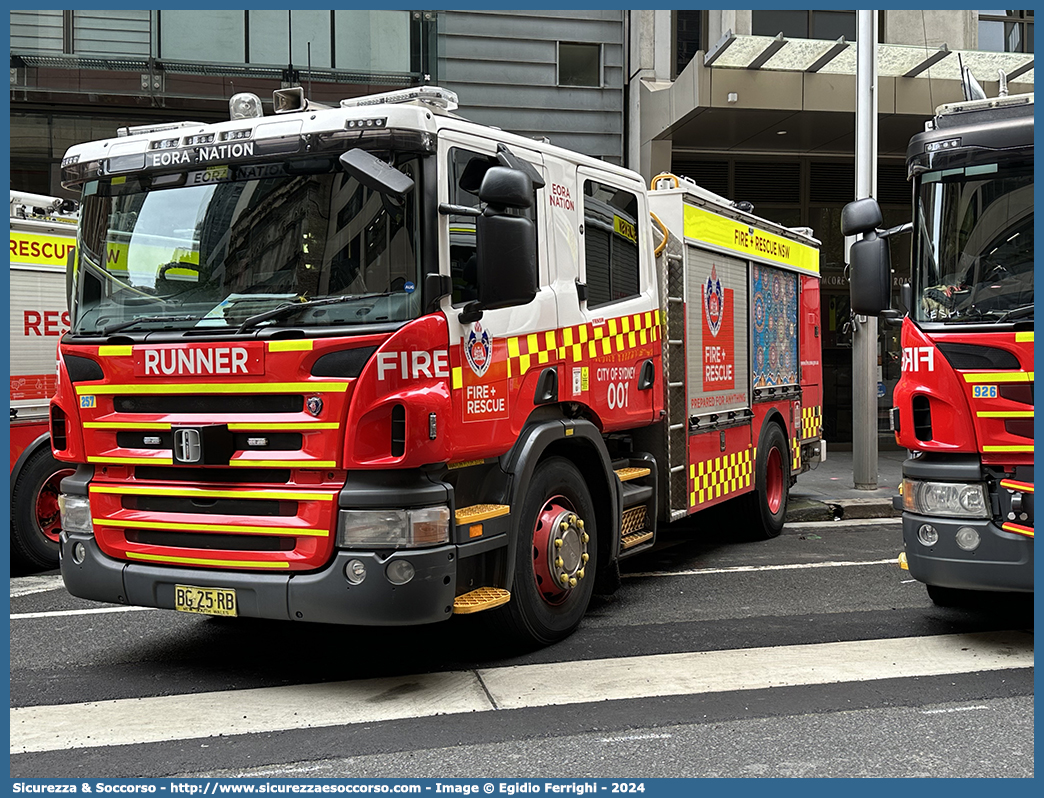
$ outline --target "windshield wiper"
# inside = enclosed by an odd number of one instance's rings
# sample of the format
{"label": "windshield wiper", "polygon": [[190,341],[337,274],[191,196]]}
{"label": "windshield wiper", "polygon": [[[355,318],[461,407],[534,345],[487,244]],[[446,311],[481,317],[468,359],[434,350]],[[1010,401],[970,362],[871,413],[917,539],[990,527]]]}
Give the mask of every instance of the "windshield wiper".
{"label": "windshield wiper", "polygon": [[102,329],[100,334],[106,336],[113,333],[133,326],[139,323],[158,322],[164,321],[173,322],[198,321],[204,318],[200,315],[154,315],[150,316],[143,316],[132,319],[118,322]]}
{"label": "windshield wiper", "polygon": [[344,295],[308,300],[283,304],[270,310],[262,312],[247,318],[237,330],[237,334],[250,330],[262,322],[287,316],[292,315],[306,308],[339,304],[355,300],[385,297],[402,292],[382,292]]}
{"label": "windshield wiper", "polygon": [[1013,308],[1002,313],[995,321],[1004,321],[1033,315],[1034,307],[1034,303],[1029,303]]}

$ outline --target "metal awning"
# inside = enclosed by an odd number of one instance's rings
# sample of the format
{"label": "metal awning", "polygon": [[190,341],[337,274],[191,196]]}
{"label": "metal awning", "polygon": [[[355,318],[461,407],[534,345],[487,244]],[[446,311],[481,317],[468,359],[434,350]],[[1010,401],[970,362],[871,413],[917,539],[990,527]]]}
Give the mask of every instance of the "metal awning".
{"label": "metal awning", "polygon": [[[709,67],[854,75],[856,70],[856,48],[842,37],[836,41],[784,38],[782,34],[775,36],[734,35],[730,29],[704,56],[704,65]],[[930,78],[938,80],[961,80],[960,64],[969,67],[976,80],[994,82],[1002,71],[1009,82],[1033,83],[1034,54],[993,52],[972,50],[949,50],[945,44],[941,47],[886,44],[877,44],[878,73],[880,77]]]}

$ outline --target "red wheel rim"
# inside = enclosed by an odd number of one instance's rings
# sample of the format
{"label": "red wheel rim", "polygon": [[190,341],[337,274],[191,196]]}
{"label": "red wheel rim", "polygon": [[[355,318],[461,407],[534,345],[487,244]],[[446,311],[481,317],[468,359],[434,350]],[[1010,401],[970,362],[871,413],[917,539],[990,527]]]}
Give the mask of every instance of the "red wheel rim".
{"label": "red wheel rim", "polygon": [[37,523],[44,536],[50,540],[57,543],[61,529],[58,500],[61,480],[74,473],[74,469],[61,469],[50,476],[41,487],[37,495],[35,505]]}
{"label": "red wheel rim", "polygon": [[767,463],[765,492],[768,509],[774,515],[779,512],[783,503],[783,478],[782,455],[778,447],[773,447],[769,452]]}
{"label": "red wheel rim", "polygon": [[534,528],[532,549],[535,580],[538,592],[546,603],[552,606],[562,604],[585,576],[585,566],[589,558],[587,545],[590,538],[584,530],[584,521],[577,514],[569,501],[562,496],[554,496],[547,500],[538,515]]}

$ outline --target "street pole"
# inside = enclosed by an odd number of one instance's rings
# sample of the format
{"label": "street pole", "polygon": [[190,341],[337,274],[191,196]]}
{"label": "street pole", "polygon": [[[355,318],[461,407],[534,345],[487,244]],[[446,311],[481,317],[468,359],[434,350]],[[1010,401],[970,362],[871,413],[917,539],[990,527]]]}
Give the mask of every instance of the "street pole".
{"label": "street pole", "polygon": [[[878,352],[877,333],[878,321],[876,317],[856,316],[853,320],[853,476],[855,490],[877,490],[878,445],[877,396]],[[877,140],[878,126],[877,105],[877,11],[859,10],[857,14],[857,49],[855,139],[855,199],[877,196]],[[854,238],[846,242],[847,254]]]}

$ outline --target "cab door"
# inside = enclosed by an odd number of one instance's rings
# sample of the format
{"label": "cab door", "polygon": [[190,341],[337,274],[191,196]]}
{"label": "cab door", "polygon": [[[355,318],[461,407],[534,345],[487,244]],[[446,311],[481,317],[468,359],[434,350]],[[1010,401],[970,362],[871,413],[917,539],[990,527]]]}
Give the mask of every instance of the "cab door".
{"label": "cab door", "polygon": [[576,323],[566,327],[567,376],[565,394],[592,407],[608,430],[645,425],[657,417],[662,406],[661,322],[645,195],[635,184],[611,174],[580,166],[577,170],[576,191],[580,227],[576,254],[579,264],[577,304]]}
{"label": "cab door", "polygon": [[[535,299],[524,305],[483,311],[477,321],[460,320],[468,303],[477,299],[475,216],[439,213],[440,273],[451,277],[452,294],[442,299],[441,309],[447,320],[449,339],[454,422],[462,434],[455,436],[455,450],[463,456],[506,452],[538,403],[537,388],[543,370],[549,368],[558,369],[558,314],[550,277],[546,243],[545,188],[535,189],[533,207],[518,212],[534,220],[537,234],[538,290]],[[445,129],[439,135],[438,166],[439,171],[438,202],[477,208],[479,201],[472,177],[486,163],[496,163],[497,140]],[[540,153],[511,144],[511,153],[531,164],[543,178],[545,169]]]}

